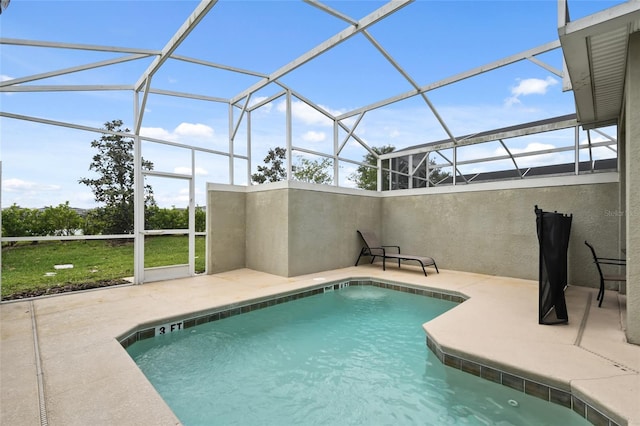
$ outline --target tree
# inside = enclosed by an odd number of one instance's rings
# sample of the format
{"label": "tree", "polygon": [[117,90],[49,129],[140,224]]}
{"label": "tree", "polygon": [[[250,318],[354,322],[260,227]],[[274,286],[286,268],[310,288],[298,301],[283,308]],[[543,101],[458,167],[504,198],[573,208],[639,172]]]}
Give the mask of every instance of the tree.
{"label": "tree", "polygon": [[[300,181],[321,184],[329,184],[333,181],[330,169],[333,161],[327,157],[320,160],[312,160],[302,157],[297,157],[297,162],[292,168],[293,179]],[[257,167],[258,172],[252,175],[252,181],[256,183],[274,182],[286,180],[287,176],[284,164],[286,157],[286,149],[281,147],[277,147],[269,150],[267,155],[264,160],[265,165]]]}
{"label": "tree", "polygon": [[[174,206],[170,209],[158,207],[154,205],[146,209],[145,216],[145,229],[153,230],[168,229],[188,229],[189,221],[189,207],[182,209]],[[206,207],[195,206],[195,232],[204,232],[206,229]]]}
{"label": "tree", "polygon": [[145,228],[150,230],[171,229],[188,229],[188,209],[178,209],[173,205],[171,209],[165,208],[160,208],[157,206],[152,206],[146,210],[146,215],[148,218],[145,224]]}
{"label": "tree", "polygon": [[50,206],[43,209],[36,209],[22,208],[14,203],[11,207],[7,208],[2,211],[2,235],[9,237],[50,236],[65,236],[74,235],[78,230],[82,229],[82,219],[78,213],[69,206],[69,201],[56,207]]}
{"label": "tree", "polygon": [[206,230],[206,207],[196,206],[195,211],[195,231],[198,232],[205,232]]}
{"label": "tree", "polygon": [[[364,163],[371,165],[372,166],[360,165],[354,173],[350,175],[348,179],[355,183],[358,188],[369,190],[377,190],[377,156],[371,153],[367,153],[364,158]],[[379,147],[373,147],[371,148],[378,156],[384,154],[389,153],[395,150],[395,147],[390,145]],[[383,188],[388,187],[388,175],[383,173]],[[389,161],[388,160],[382,163],[383,168],[388,168]]]}
{"label": "tree", "polygon": [[[2,235],[8,237],[21,237],[38,235],[34,232],[38,219],[39,211],[36,209],[23,208],[14,203],[13,205],[2,210]],[[14,245],[15,241],[9,244]]]}
{"label": "tree", "polygon": [[[370,190],[377,190],[377,157],[370,153],[366,153],[363,162],[372,166],[360,165],[354,174],[349,176],[349,180],[355,182],[358,188]],[[450,176],[450,173],[442,171],[441,168],[435,168],[436,163],[434,159],[429,159],[429,180],[428,185],[426,179],[426,165],[424,164],[417,170],[412,171],[415,178],[423,178],[414,180],[414,187],[420,187],[433,186],[442,180]],[[401,156],[391,160],[394,172],[399,172],[393,174],[392,189],[408,188],[408,176],[406,175],[409,170],[409,156]],[[371,149],[378,155],[386,154],[394,151],[395,147],[388,145],[380,147],[372,147]],[[389,173],[383,173],[382,180],[382,189],[389,189],[390,185],[389,180]],[[389,159],[382,162],[382,168],[388,170],[390,167]]]}
{"label": "tree", "polygon": [[313,160],[303,157],[298,157],[297,163],[294,167],[293,175],[295,180],[320,184],[331,184],[333,181],[331,170],[332,162],[331,158],[324,157],[320,160]]}
{"label": "tree", "polygon": [[443,171],[441,168],[433,168],[436,164],[435,160],[430,159],[429,163],[430,167],[429,182],[429,186],[434,186],[443,180],[451,176],[451,173]]}
{"label": "tree", "polygon": [[404,189],[409,188],[409,179],[408,175],[410,169],[409,162],[412,157],[413,167],[416,167],[418,162],[420,164],[418,168],[412,170],[413,182],[412,188],[432,187],[444,180],[452,175],[448,172],[442,171],[442,167],[436,167],[436,161],[432,158],[428,160],[428,180],[427,177],[427,163],[422,161],[422,154],[411,156],[400,156],[392,159],[392,170],[397,173],[392,173],[392,178],[391,189]]}
{"label": "tree", "polygon": [[69,201],[56,207],[50,206],[45,208],[40,215],[39,220],[44,235],[55,236],[69,236],[74,235],[78,230],[82,229],[82,219],[78,213],[69,206]]}
{"label": "tree", "polygon": [[83,218],[83,222],[82,227],[84,235],[95,235],[103,233],[106,228],[106,224],[104,219],[105,215],[102,208],[95,208],[87,211]]}
{"label": "tree", "polygon": [[259,184],[267,182],[275,182],[285,180],[287,176],[286,169],[283,164],[286,157],[286,149],[281,147],[277,147],[273,149],[269,149],[268,153],[264,160],[265,166],[257,166],[257,173],[252,174],[252,181]]}
{"label": "tree", "polygon": [[[106,133],[99,139],[91,142],[92,147],[98,149],[98,154],[94,155],[89,168],[97,173],[99,177],[94,179],[83,178],[78,181],[92,188],[96,202],[104,203],[104,207],[97,209],[97,215],[104,225],[103,233],[112,234],[132,233],[134,228],[134,170],[133,139],[110,133]],[[128,133],[129,129],[122,130],[122,120],[114,120],[105,124],[105,130],[111,132]],[[148,185],[144,185],[144,194],[145,207],[155,205],[152,188]],[[153,163],[142,159],[142,169],[147,170],[153,170]]]}

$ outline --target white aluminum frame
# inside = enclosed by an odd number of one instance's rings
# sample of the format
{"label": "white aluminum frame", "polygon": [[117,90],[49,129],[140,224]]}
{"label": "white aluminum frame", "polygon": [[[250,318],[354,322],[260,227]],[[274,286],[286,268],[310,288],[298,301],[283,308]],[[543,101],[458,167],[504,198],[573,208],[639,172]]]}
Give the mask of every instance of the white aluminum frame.
{"label": "white aluminum frame", "polygon": [[[422,155],[417,167],[411,166],[408,177],[426,160],[428,168],[431,153],[439,155],[446,162],[435,164],[450,166],[457,171],[457,166],[469,163],[457,160],[457,147],[488,141],[483,138],[457,139],[428,96],[428,92],[522,61],[528,61],[562,78],[566,88],[569,83],[566,74],[566,65],[562,71],[540,60],[538,56],[561,47],[559,39],[426,85],[421,85],[401,65],[369,32],[369,28],[410,4],[414,0],[392,0],[360,20],[355,20],[317,0],[303,0],[309,5],[345,22],[347,27],[287,64],[268,74],[175,54],[176,50],[208,13],[213,10],[218,0],[202,0],[187,19],[160,51],[156,50],[0,38],[0,44],[61,49],[71,49],[123,54],[117,58],[80,65],[0,82],[0,93],[31,92],[125,91],[133,94],[134,126],[133,133],[111,132],[82,125],[4,111],[0,111],[1,117],[100,133],[110,133],[134,139],[135,175],[135,230],[134,283],[145,283],[144,251],[144,174],[154,174],[141,169],[141,144],[142,140],[192,150],[192,176],[170,176],[180,178],[190,178],[190,213],[195,216],[193,185],[195,169],[194,156],[197,151],[227,157],[229,162],[229,183],[234,185],[234,161],[239,160],[247,161],[247,181],[250,185],[253,160],[251,153],[251,116],[253,111],[284,95],[286,104],[286,125],[287,179],[292,180],[292,160],[294,151],[332,159],[334,185],[339,186],[339,163],[343,162],[360,166],[377,167],[366,163],[340,156],[348,141],[353,140],[377,158],[378,190],[382,189],[382,173],[399,173],[382,167],[382,162],[399,156]],[[281,81],[284,76],[356,35],[362,35],[396,70],[414,89],[335,116]],[[229,146],[227,152],[198,147],[140,135],[146,102],[150,94],[192,99],[228,105]],[[419,95],[425,103],[449,138],[448,143],[378,156],[355,131],[367,112],[411,98]],[[152,84],[153,76],[169,60],[182,61],[202,66],[260,78],[257,82],[229,99],[195,93],[178,92],[154,88]],[[320,152],[293,145],[292,137],[292,98],[303,102],[334,122],[331,152]],[[38,80],[149,58],[155,58],[136,81],[127,84],[57,85],[24,85]],[[501,159],[510,159],[522,177],[515,160],[527,154],[514,154],[507,149],[502,139],[518,136],[514,134],[491,135],[505,147],[507,155],[475,160],[479,162]],[[251,105],[250,100],[255,93],[271,84],[276,84],[283,89],[266,99]],[[244,124],[247,131],[247,155],[235,154],[235,145],[239,127]],[[558,0],[559,22],[566,22],[566,1]],[[195,235],[194,218],[190,217],[189,235],[191,251]],[[560,148],[547,152],[557,152],[569,149],[576,150],[576,174],[579,145],[577,139],[573,148]],[[446,158],[441,151],[450,147],[453,151],[453,159]],[[588,144],[589,147],[615,145],[616,140],[610,137],[611,143]],[[550,130],[532,128],[524,130],[522,134]],[[345,139],[339,140],[339,129],[346,131]],[[453,176],[454,184],[459,177],[467,179],[456,171]],[[350,126],[345,121],[354,118],[355,122]],[[561,124],[578,127],[576,122]],[[16,239],[3,237],[2,242]],[[236,107],[240,114],[233,118]],[[188,275],[195,273],[190,266]],[[43,237],[57,240],[61,237]]]}

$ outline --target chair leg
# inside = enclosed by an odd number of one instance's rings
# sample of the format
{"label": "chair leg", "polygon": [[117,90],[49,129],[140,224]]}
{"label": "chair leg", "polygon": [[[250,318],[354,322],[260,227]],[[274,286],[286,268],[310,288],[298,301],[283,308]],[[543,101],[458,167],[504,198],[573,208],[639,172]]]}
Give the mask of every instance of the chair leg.
{"label": "chair leg", "polygon": [[600,289],[599,291],[597,300],[599,300],[598,308],[599,307],[601,307],[604,297],[604,281],[602,278],[600,284]]}
{"label": "chair leg", "polygon": [[437,273],[439,274],[439,271],[437,266],[435,262],[435,260],[433,265],[435,268]]}
{"label": "chair leg", "polygon": [[363,250],[361,248],[361,251],[355,264],[355,266],[358,266],[359,261],[363,254]]}
{"label": "chair leg", "polygon": [[384,256],[382,256],[383,262],[383,271],[386,271],[386,257]]}
{"label": "chair leg", "polygon": [[420,261],[420,265],[421,265],[425,276],[427,276],[427,273],[423,262]]}

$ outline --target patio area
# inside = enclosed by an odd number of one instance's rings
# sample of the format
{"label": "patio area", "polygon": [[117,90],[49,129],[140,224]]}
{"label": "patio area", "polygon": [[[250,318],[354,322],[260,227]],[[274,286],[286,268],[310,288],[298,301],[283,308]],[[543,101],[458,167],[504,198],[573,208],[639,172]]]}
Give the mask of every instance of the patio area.
{"label": "patio area", "polygon": [[[595,424],[640,425],[640,346],[626,344],[625,335],[625,296],[608,290],[601,309],[596,307],[596,289],[570,286],[566,291],[569,325],[538,325],[538,282],[534,281],[444,270],[437,274],[429,268],[427,278],[419,268],[408,266],[399,269],[388,266],[387,271],[374,264],[340,269],[290,278],[244,269],[204,276],[113,288],[0,304],[1,322],[1,408],[0,423],[9,425],[168,425],[180,423],[118,342],[136,328],[149,327],[229,305],[243,306],[248,301],[319,286],[334,281],[369,279],[431,288],[437,291],[464,294],[469,299],[423,327],[451,366],[473,373],[471,365],[498,372],[498,377],[520,377],[528,394],[549,386],[549,398],[564,405],[569,392],[569,404]],[[535,390],[527,388],[530,383],[536,384]]]}

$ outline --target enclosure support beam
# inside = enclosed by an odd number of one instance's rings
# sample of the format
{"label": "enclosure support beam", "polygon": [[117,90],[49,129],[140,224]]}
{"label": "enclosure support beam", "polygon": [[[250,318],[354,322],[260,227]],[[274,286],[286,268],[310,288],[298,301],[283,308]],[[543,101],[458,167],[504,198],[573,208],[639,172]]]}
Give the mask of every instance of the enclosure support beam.
{"label": "enclosure support beam", "polygon": [[287,163],[286,180],[289,181],[293,180],[293,176],[292,172],[293,168],[292,159],[292,110],[291,112],[292,105],[292,101],[291,99],[292,95],[290,90],[287,90],[286,97],[286,151]]}
{"label": "enclosure support beam", "polygon": [[251,136],[252,132],[251,121],[251,111],[247,111],[247,130],[246,141],[247,145],[246,149],[247,153],[247,186],[250,186],[252,183],[251,175],[252,165],[252,156],[251,152],[252,152],[251,148],[252,144]]}
{"label": "enclosure support beam", "polygon": [[140,90],[145,81],[154,75],[171,55],[185,39],[217,2],[217,0],[202,0],[186,21],[182,25],[156,58],[143,73],[134,86],[136,91]]}
{"label": "enclosure support beam", "polygon": [[339,186],[339,156],[341,148],[338,143],[339,131],[337,120],[333,119],[333,149],[334,153],[333,158],[333,166],[334,186]]}
{"label": "enclosure support beam", "polygon": [[364,111],[368,111],[379,108],[410,98],[419,94],[437,89],[487,72],[496,69],[506,66],[561,47],[559,39],[557,40],[540,46],[502,59],[438,81],[427,85],[422,86],[417,90],[413,90],[349,111],[337,117],[341,120],[356,115]]}
{"label": "enclosure support beam", "polygon": [[[137,133],[134,137],[134,284],[140,284],[144,282],[144,192],[144,177],[142,171],[142,150],[140,137]],[[138,123],[140,119],[140,106],[137,92],[134,92],[134,123]]]}
{"label": "enclosure support beam", "polygon": [[365,17],[353,25],[340,32],[314,48],[277,70],[266,78],[260,81],[239,94],[230,101],[234,103],[243,98],[248,94],[256,91],[275,81],[304,64],[357,34],[412,2],[414,0],[398,0],[391,1]]}
{"label": "enclosure support beam", "polygon": [[234,183],[234,179],[233,162],[234,164],[233,155],[233,138],[234,128],[233,109],[233,105],[229,103],[228,110],[228,117],[229,139],[228,143],[229,157],[228,159],[229,163],[229,182],[232,186]]}
{"label": "enclosure support beam", "polygon": [[520,170],[514,157],[511,152],[507,147],[503,140],[501,139],[499,139],[499,141],[502,146],[505,150],[511,159],[514,165],[516,170],[520,177],[521,178],[523,178],[523,176]]}
{"label": "enclosure support beam", "polygon": [[395,60],[365,29],[363,33],[365,36],[398,72],[410,83],[423,99],[453,143],[457,143],[456,139],[434,106],[425,93],[420,91],[420,87],[417,83]]}

